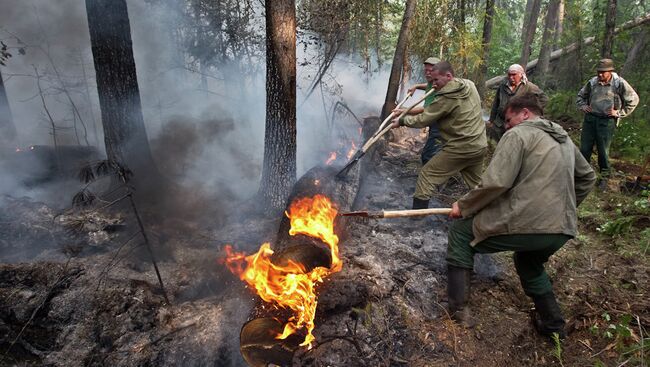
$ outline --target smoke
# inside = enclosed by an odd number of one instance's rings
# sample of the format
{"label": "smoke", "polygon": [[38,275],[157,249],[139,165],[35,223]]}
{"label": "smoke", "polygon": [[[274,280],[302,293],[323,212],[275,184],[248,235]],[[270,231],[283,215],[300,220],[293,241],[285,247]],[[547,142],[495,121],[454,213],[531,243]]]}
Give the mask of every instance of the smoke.
{"label": "smoke", "polygon": [[[128,0],[133,45],[145,123],[155,160],[163,172],[177,182],[234,199],[248,198],[257,190],[263,157],[265,108],[264,55],[228,62],[201,70],[188,70],[183,53],[170,27],[179,18],[171,9],[156,2]],[[33,66],[43,75],[41,82],[45,91],[44,100],[58,128],[56,132],[59,144],[85,144],[80,119],[85,123],[89,142],[103,151],[103,140],[84,0],[45,1],[5,0],[0,7],[0,38],[9,45],[14,56],[3,70],[7,93],[19,136],[17,146],[24,147],[33,144],[53,144],[52,130],[36,86]],[[359,124],[346,109],[339,106],[334,110],[335,102],[342,101],[360,118],[379,112],[384,98],[388,77],[388,68],[372,74],[365,73],[353,55],[338,55],[322,82],[306,102],[304,98],[315,76],[318,65],[300,62],[306,60],[318,60],[316,46],[298,47],[298,171],[299,176],[314,165],[325,163],[331,151],[348,152],[352,147],[352,140],[359,146]],[[0,184],[0,193],[13,195],[20,190],[19,183],[5,179]],[[257,9],[252,28],[254,32],[263,32],[263,18],[261,9]],[[76,116],[62,89],[69,92],[81,116]],[[24,48],[26,55],[19,55],[19,48]],[[256,42],[264,38],[260,33]]]}

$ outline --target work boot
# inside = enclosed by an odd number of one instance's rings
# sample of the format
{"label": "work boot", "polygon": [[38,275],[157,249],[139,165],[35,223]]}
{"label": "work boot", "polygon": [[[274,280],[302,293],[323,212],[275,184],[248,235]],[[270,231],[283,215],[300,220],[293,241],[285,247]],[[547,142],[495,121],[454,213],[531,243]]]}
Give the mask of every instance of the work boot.
{"label": "work boot", "polygon": [[425,200],[414,197],[413,200],[412,210],[413,209],[428,209],[429,204],[429,200]]}
{"label": "work boot", "polygon": [[600,192],[604,192],[608,191],[608,179],[606,178],[601,178],[601,179],[598,184],[598,188]]}
{"label": "work boot", "polygon": [[535,310],[532,314],[532,319],[535,329],[542,335],[552,338],[554,333],[558,333],[560,340],[562,340],[566,337],[566,333],[564,329],[565,323],[559,306],[554,295],[553,291],[551,291],[542,295],[533,296],[533,300],[535,305]]}
{"label": "work boot", "polygon": [[469,307],[468,309],[467,303],[469,298],[471,269],[464,268],[448,265],[447,270],[448,281],[447,285],[448,301],[448,309],[451,317],[460,324],[467,327],[471,327],[473,324],[470,318]]}

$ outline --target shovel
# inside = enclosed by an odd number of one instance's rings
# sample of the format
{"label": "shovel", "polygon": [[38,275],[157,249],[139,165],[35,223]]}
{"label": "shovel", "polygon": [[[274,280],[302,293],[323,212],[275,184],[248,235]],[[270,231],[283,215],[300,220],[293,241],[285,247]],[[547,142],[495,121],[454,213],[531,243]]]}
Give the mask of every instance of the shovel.
{"label": "shovel", "polygon": [[[337,173],[336,177],[341,178],[345,176],[351,167],[359,161],[361,157],[363,157],[369,148],[392,128],[391,124],[386,124],[395,115],[393,111],[382,123],[378,131],[363,145],[361,149],[357,151],[349,162]],[[418,105],[431,94],[436,91],[433,88],[423,96],[423,97],[400,114],[398,118],[399,119],[406,115],[411,109]],[[407,100],[410,95],[408,93],[406,97],[396,108],[398,108]]]}
{"label": "shovel", "polygon": [[448,215],[452,212],[452,208],[430,208],[426,209],[401,210],[391,211],[359,211],[339,213],[339,215],[344,216],[357,216],[371,218],[389,218],[412,217],[420,216],[437,215]]}

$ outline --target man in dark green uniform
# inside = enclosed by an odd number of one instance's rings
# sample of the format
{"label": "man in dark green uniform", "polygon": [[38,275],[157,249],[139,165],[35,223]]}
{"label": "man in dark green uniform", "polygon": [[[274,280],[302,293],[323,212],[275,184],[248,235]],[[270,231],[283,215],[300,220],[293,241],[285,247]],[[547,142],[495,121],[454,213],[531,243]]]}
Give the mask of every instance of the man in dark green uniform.
{"label": "man in dark green uniform", "polygon": [[615,129],[618,124],[619,119],[628,116],[635,108],[639,101],[639,97],[632,87],[621,77],[614,73],[614,62],[610,59],[601,59],[596,67],[598,75],[590,79],[578,93],[576,104],[585,114],[581,137],[580,151],[588,162],[591,158],[593,146],[596,145],[601,180],[598,188],[605,191],[607,187],[607,180],[610,174],[609,149]]}
{"label": "man in dark green uniform", "polygon": [[544,108],[548,100],[547,96],[539,87],[528,80],[524,68],[518,64],[512,64],[507,71],[507,76],[499,86],[496,92],[495,98],[492,105],[488,125],[489,136],[498,142],[506,131],[505,124],[504,109],[508,102],[513,96],[531,93],[536,96],[541,107]]}
{"label": "man in dark green uniform", "polygon": [[542,110],[535,95],[514,96],[505,109],[506,131],[496,149],[493,157],[482,177],[480,185],[453,204],[450,217],[463,219],[452,222],[449,227],[447,260],[449,311],[456,320],[466,324],[470,316],[467,305],[474,254],[513,251],[515,266],[525,293],[534,300],[536,309],[535,326],[540,333],[547,336],[557,333],[564,338],[564,320],[554,295],[550,280],[544,269],[544,263],[570,239],[577,235],[577,207],[591,190],[595,182],[595,173],[561,126],[540,117]]}
{"label": "man in dark green uniform", "polygon": [[[421,153],[421,160],[423,165],[427,163],[442,147],[443,141],[438,128],[435,124],[428,127],[428,137]],[[424,62],[424,76],[427,83],[416,84],[408,89],[408,93],[412,93],[417,89],[423,90],[428,93],[433,88],[431,80],[434,65],[435,65],[442,60],[435,57],[429,57]],[[425,98],[423,107],[415,107],[409,111],[408,115],[416,115],[424,112],[424,108],[431,104],[435,98],[435,92]],[[399,115],[405,110],[403,109],[395,109],[394,112]]]}

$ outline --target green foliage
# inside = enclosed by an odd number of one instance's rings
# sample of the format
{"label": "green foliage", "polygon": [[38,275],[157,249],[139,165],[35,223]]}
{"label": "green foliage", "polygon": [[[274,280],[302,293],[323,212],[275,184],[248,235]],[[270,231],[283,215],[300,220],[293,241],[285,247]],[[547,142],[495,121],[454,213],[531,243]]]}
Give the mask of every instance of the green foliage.
{"label": "green foliage", "polygon": [[558,333],[553,333],[552,335],[552,339],[554,346],[553,352],[553,356],[557,359],[560,366],[564,366],[562,357],[562,353],[563,351],[560,338]]}
{"label": "green foliage", "polygon": [[627,216],[619,218],[607,222],[597,228],[597,231],[610,236],[619,235],[629,231],[631,226],[633,225],[638,218],[638,216]]}
{"label": "green foliage", "polygon": [[611,345],[617,352],[622,353],[629,352],[639,339],[635,334],[632,328],[631,324],[634,317],[629,314],[622,314],[616,321],[608,312],[604,312],[599,320],[590,327],[591,333],[597,336],[603,337],[610,340]]}
{"label": "green foliage", "polygon": [[639,121],[635,123],[629,123],[624,119],[622,119],[617,130],[611,149],[620,153],[621,157],[641,162],[643,162],[648,155],[650,155],[650,121]]}
{"label": "green foliage", "polygon": [[560,91],[550,94],[548,103],[543,113],[552,120],[558,120],[565,121],[568,119],[572,120],[576,122],[582,121],[583,115],[577,108],[575,103],[577,94],[577,91]]}

